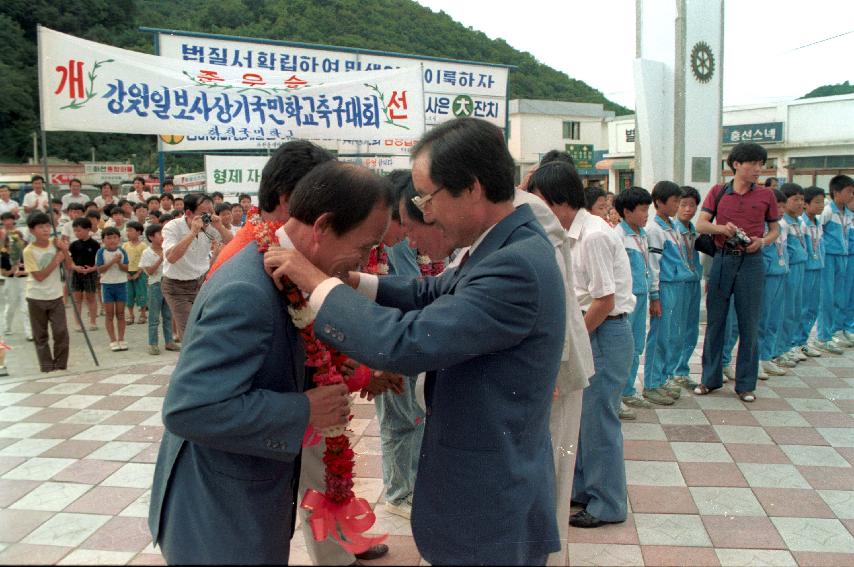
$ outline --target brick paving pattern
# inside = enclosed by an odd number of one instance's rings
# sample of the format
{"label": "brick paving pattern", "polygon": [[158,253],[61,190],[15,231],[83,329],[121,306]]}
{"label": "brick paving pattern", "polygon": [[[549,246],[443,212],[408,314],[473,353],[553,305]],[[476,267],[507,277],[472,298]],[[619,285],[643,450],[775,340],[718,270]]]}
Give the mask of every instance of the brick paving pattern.
{"label": "brick paving pattern", "polygon": [[[686,391],[675,405],[657,410],[637,410],[638,421],[623,423],[630,512],[626,523],[589,530],[569,528],[571,565],[854,565],[854,349],[841,356],[828,355],[802,363],[787,375],[759,384],[756,403],[744,404],[733,395],[731,384],[713,394],[699,398]],[[0,564],[163,564],[163,557],[151,545],[147,522],[150,483],[162,430],[160,411],[174,361],[150,356],[128,366],[99,369],[77,374],[3,378],[0,382]],[[357,453],[357,493],[377,504],[375,531],[389,533],[390,554],[374,564],[418,565],[421,561],[407,521],[383,511],[379,430],[373,405],[359,400],[352,425]],[[291,564],[310,563],[299,531],[292,543]],[[694,379],[700,369],[694,360]]]}

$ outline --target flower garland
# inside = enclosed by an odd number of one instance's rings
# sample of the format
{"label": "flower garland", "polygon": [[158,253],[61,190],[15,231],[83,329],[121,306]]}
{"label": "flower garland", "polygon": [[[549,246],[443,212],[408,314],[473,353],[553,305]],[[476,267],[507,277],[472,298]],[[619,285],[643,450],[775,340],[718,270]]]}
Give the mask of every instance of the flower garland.
{"label": "flower garland", "polygon": [[[366,499],[356,497],[353,491],[354,452],[351,448],[346,426],[336,426],[318,432],[327,440],[323,458],[325,468],[325,492],[308,489],[300,506],[310,512],[308,520],[315,540],[322,541],[331,536],[345,549],[356,555],[385,540],[386,536],[368,537],[361,535],[375,523],[375,515]],[[286,280],[284,292],[287,299],[289,313],[302,339],[306,357],[305,365],[316,369],[312,379],[317,386],[346,383],[351,393],[360,390],[370,382],[371,373],[364,365],[357,369],[349,380],[345,380],[341,367],[348,358],[325,344],[315,335],[314,328],[315,315],[302,291],[292,281]],[[279,222],[265,222],[251,211],[247,216],[247,224],[252,225],[259,252],[266,252],[277,240],[276,232],[283,223]],[[303,443],[310,445],[319,441],[319,435],[309,427]]]}
{"label": "flower garland", "polygon": [[371,249],[367,265],[365,267],[365,271],[366,273],[380,276],[389,274],[388,254],[385,250],[384,245],[381,241],[380,243]]}
{"label": "flower garland", "polygon": [[416,257],[416,260],[422,277],[437,276],[443,272],[445,268],[444,262],[440,261],[436,262],[432,262],[430,257],[427,255],[419,252]]}

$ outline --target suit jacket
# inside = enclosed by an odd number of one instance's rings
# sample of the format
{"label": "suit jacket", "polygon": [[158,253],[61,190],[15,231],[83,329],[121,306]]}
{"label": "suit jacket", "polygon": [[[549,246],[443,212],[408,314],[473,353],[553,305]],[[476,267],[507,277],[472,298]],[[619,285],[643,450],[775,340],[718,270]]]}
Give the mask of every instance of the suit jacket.
{"label": "suit jacket", "polygon": [[159,543],[168,563],[220,564],[287,563],[292,530],[298,458],[309,415],[308,399],[302,394],[305,370],[303,350],[283,299],[263,269],[263,258],[253,241],[216,272],[199,293],[189,319],[182,353],[172,377],[163,407],[164,434],[155,469],[148,523],[155,543]]}
{"label": "suit jacket", "polygon": [[560,548],[555,516],[554,466],[549,431],[550,406],[564,342],[565,312],[564,287],[553,249],[529,207],[524,205],[493,227],[463,266],[438,278],[415,279],[391,276],[379,279],[376,304],[345,285],[332,288],[318,313],[315,328],[325,341],[367,365],[411,375],[424,371],[437,371],[426,385],[427,418],[414,496],[412,530],[420,552],[431,564],[529,564]]}

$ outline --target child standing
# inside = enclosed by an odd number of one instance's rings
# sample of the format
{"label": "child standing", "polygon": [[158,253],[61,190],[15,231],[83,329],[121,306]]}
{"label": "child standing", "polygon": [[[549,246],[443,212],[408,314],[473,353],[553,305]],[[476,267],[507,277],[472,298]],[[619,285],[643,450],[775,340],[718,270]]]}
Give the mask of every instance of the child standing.
{"label": "child standing", "polygon": [[[63,295],[63,287],[60,273],[61,265],[69,266],[67,245],[59,238],[50,239],[52,228],[49,217],[45,213],[38,212],[30,215],[27,222],[28,227],[35,240],[24,249],[23,256],[25,267],[28,273],[26,295],[36,351],[41,371],[66,370],[69,352],[69,340]],[[53,338],[53,353],[48,338],[48,324]]]}
{"label": "child standing", "polygon": [[23,251],[27,244],[27,236],[15,226],[16,220],[16,214],[8,211],[0,214],[0,219],[5,233],[0,250],[0,271],[5,279],[4,284],[6,305],[3,319],[5,323],[4,335],[9,335],[13,333],[13,324],[16,313],[21,311],[26,340],[33,340],[26,299],[26,282],[27,274],[23,261]]}
{"label": "child standing", "polygon": [[[657,405],[672,405],[681,395],[681,386],[668,379],[675,368],[679,350],[676,346],[676,321],[682,313],[683,288],[692,275],[686,263],[683,243],[670,218],[677,213],[682,195],[680,187],[672,181],[660,181],[653,187],[652,198],[657,213],[654,222],[648,229],[651,283],[650,294],[650,324],[647,339],[644,372],[645,389],[642,397]],[[657,292],[658,300],[654,297]]]}
{"label": "child standing", "polygon": [[[103,304],[106,312],[106,327],[110,340],[110,350],[115,351],[129,350],[124,340],[125,326],[124,308],[127,298],[127,281],[128,261],[127,254],[120,246],[120,231],[115,227],[106,227],[102,233],[102,239],[103,247],[98,250],[96,257],[96,263],[100,277]],[[116,323],[116,328],[114,328],[114,318]]]}
{"label": "child standing", "polygon": [[140,310],[139,324],[147,323],[147,278],[144,272],[139,269],[139,262],[142,255],[147,246],[141,239],[144,231],[142,224],[135,221],[127,222],[126,232],[128,239],[122,246],[127,255],[128,264],[127,285],[127,300],[128,316],[125,323],[129,325],[134,324],[134,307],[138,306]]}
{"label": "child standing", "polygon": [[[762,311],[759,323],[759,337],[760,363],[757,378],[766,379],[771,375],[785,375],[786,371],[773,360],[778,354],[778,338],[782,330],[783,314],[783,302],[785,298],[785,285],[788,272],[787,247],[788,226],[784,218],[779,221],[780,233],[773,245],[763,248],[765,267],[765,279],[762,306]],[[780,190],[773,190],[779,207],[782,207],[787,199]],[[766,234],[768,229],[766,222]],[[787,367],[790,363],[784,363]]]}
{"label": "child standing", "polygon": [[[75,305],[79,311],[80,320],[82,323],[82,304],[83,300],[88,305],[90,325],[88,330],[97,330],[97,304],[96,300],[98,277],[96,262],[96,257],[100,246],[91,236],[91,223],[88,217],[80,217],[71,222],[74,231],[75,241],[70,244],[69,249],[72,261],[70,286],[75,300]],[[83,328],[77,328],[79,332]]]}
{"label": "child standing", "polygon": [[[649,248],[646,231],[642,228],[646,225],[652,198],[647,190],[639,187],[633,187],[617,195],[614,201],[614,208],[623,219],[614,229],[620,237],[628,255],[632,279],[632,291],[636,299],[636,307],[628,317],[634,341],[634,349],[631,368],[622,395],[622,401],[628,408],[620,410],[620,419],[637,419],[629,407],[648,408],[652,405],[637,395],[635,385],[640,357],[645,347],[646,324],[650,284],[649,263]],[[658,299],[657,293],[654,298]]]}
{"label": "child standing", "polygon": [[153,224],[145,229],[145,236],[150,244],[143,252],[138,266],[148,275],[148,304],[150,317],[148,323],[148,352],[152,355],[160,355],[158,344],[158,328],[162,315],[162,320],[165,349],[169,351],[177,351],[181,348],[173,342],[171,310],[162,295],[161,286],[163,256],[162,241],[162,226],[158,224]]}
{"label": "child standing", "polygon": [[784,206],[784,220],[788,226],[787,246],[789,269],[785,287],[784,312],[784,323],[777,350],[783,352],[783,356],[794,362],[806,360],[807,356],[797,347],[804,344],[797,341],[797,332],[802,312],[802,305],[803,285],[807,258],[806,227],[801,218],[804,208],[804,190],[800,185],[793,183],[787,183],[782,185],[780,189],[786,198]]}
{"label": "child standing", "polygon": [[[809,337],[817,319],[821,297],[821,276],[824,265],[824,245],[822,237],[822,227],[818,219],[824,208],[824,199],[825,195],[823,189],[813,186],[805,189],[804,193],[805,211],[802,218],[805,228],[805,240],[807,252],[807,259],[805,265],[802,299],[802,313],[799,320],[796,342],[805,355],[813,357],[821,356],[821,351],[816,348],[815,341],[810,341]],[[832,346],[840,355],[842,351],[836,347]]]}
{"label": "child standing", "polygon": [[844,335],[844,315],[847,308],[847,289],[851,282],[846,282],[848,254],[850,219],[846,212],[846,204],[851,198],[854,187],[854,179],[845,175],[839,175],[832,178],[829,185],[831,201],[826,205],[820,219],[825,247],[825,262],[822,274],[822,297],[818,321],[818,348],[826,352],[841,353],[840,347],[847,347],[852,345]]}
{"label": "child standing", "polygon": [[694,352],[699,336],[699,326],[702,272],[699,253],[695,247],[697,233],[692,220],[701,201],[699,192],[694,187],[682,186],[682,195],[674,224],[683,244],[682,249],[685,253],[686,265],[691,273],[683,286],[682,315],[677,317],[677,329],[675,337],[682,346],[678,353],[677,363],[673,373],[675,382],[685,388],[692,389],[698,385],[690,379],[690,359]]}

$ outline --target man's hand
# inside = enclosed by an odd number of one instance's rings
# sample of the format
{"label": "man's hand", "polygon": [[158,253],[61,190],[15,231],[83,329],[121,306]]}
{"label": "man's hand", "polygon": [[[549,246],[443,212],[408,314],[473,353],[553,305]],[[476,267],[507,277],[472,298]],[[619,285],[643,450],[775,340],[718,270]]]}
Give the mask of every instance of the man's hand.
{"label": "man's hand", "polygon": [[372,401],[374,397],[390,390],[398,395],[402,394],[404,390],[403,376],[399,374],[382,371],[374,371],[370,383],[360,391],[360,397]]}
{"label": "man's hand", "polygon": [[198,236],[199,233],[203,231],[204,227],[204,223],[200,215],[194,217],[190,224],[190,228],[194,236]]}
{"label": "man's hand", "polygon": [[738,227],[731,222],[729,222],[725,225],[714,225],[718,227],[718,234],[722,234],[728,238],[730,238],[736,234]]}
{"label": "man's hand", "polygon": [[284,288],[283,282],[284,278],[288,278],[304,292],[311,293],[322,282],[330,277],[316,267],[299,252],[293,249],[271,248],[265,253],[264,260],[265,271],[272,277],[277,288],[281,290]]}
{"label": "man's hand", "polygon": [[344,376],[349,378],[353,376],[356,370],[360,365],[360,363],[350,358],[348,358],[341,366],[339,369]]}
{"label": "man's hand", "polygon": [[323,429],[347,424],[349,415],[348,390],[345,384],[334,384],[336,385],[320,386],[306,391],[305,394],[309,401],[310,410],[309,423],[316,429]]}
{"label": "man's hand", "polygon": [[215,214],[211,214],[211,222],[212,226],[218,230],[222,228],[222,222],[221,217]]}
{"label": "man's hand", "polygon": [[80,274],[83,274],[88,273],[88,269],[86,267],[78,266],[74,265],[73,267],[72,265],[72,270]]}
{"label": "man's hand", "polygon": [[751,242],[745,249],[747,253],[751,254],[761,250],[764,244],[764,240],[760,237],[751,237]]}
{"label": "man's hand", "polygon": [[58,250],[64,253],[67,253],[69,248],[69,244],[61,239],[59,238],[55,238],[54,240],[54,244]]}
{"label": "man's hand", "polygon": [[649,304],[649,313],[651,317],[662,317],[662,309],[660,300],[651,300]]}

